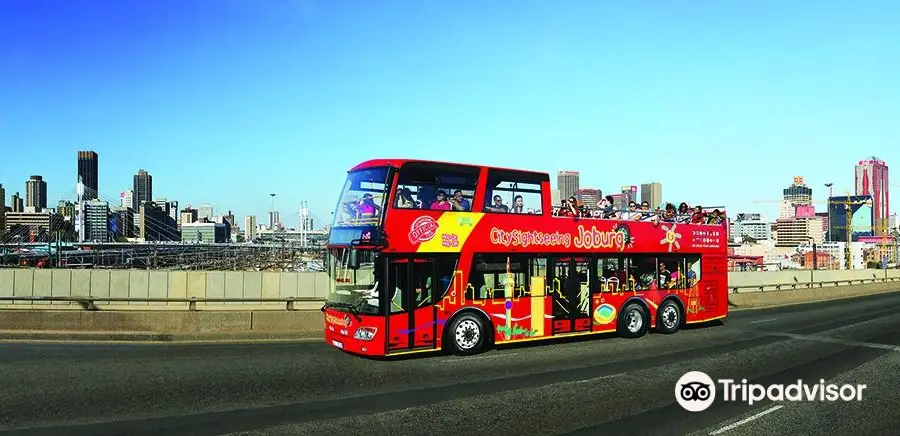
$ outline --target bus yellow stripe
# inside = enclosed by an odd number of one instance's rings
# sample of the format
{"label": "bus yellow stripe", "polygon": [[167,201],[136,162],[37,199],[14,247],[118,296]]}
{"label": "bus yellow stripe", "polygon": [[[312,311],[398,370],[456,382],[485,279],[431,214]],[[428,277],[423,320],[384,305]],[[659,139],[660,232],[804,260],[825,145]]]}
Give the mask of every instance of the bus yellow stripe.
{"label": "bus yellow stripe", "polygon": [[446,212],[441,215],[437,221],[438,227],[436,234],[431,240],[421,243],[416,252],[442,252],[455,253],[460,252],[462,247],[478,223],[483,217],[485,213],[457,212]]}

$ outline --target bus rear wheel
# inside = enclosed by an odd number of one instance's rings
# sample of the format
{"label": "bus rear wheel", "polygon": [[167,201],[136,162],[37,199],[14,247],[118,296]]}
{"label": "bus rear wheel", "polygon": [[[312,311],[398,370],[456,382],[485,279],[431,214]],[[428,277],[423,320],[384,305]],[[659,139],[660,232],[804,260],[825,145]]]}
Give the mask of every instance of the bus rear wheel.
{"label": "bus rear wheel", "polygon": [[620,336],[627,338],[637,338],[646,334],[648,330],[649,320],[647,313],[641,305],[634,303],[629,303],[620,312],[618,323],[618,332]]}
{"label": "bus rear wheel", "polygon": [[477,354],[483,351],[489,341],[487,336],[488,331],[482,318],[472,313],[464,313],[454,319],[450,325],[447,334],[448,343],[453,354],[460,355],[472,355]]}
{"label": "bus rear wheel", "polygon": [[671,334],[676,332],[680,329],[682,322],[682,313],[678,303],[677,305],[673,299],[667,299],[659,306],[658,310],[656,326],[659,332],[665,334]]}

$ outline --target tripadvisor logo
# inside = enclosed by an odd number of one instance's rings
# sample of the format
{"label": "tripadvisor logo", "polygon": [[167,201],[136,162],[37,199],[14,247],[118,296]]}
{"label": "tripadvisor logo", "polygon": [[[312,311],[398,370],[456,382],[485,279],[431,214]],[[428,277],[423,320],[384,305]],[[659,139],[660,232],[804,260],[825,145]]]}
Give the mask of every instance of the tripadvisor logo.
{"label": "tripadvisor logo", "polygon": [[[758,384],[748,384],[746,378],[737,383],[732,379],[719,379],[723,401],[740,402],[745,402],[750,405],[765,400],[774,402],[823,401],[862,401],[863,391],[868,386],[864,384],[850,385],[826,384],[824,378],[816,384],[809,385],[800,380],[790,384],[774,384],[766,386]],[[676,401],[686,410],[693,412],[703,411],[710,407],[715,400],[717,392],[714,380],[703,372],[692,371],[683,375],[676,384],[675,389]]]}

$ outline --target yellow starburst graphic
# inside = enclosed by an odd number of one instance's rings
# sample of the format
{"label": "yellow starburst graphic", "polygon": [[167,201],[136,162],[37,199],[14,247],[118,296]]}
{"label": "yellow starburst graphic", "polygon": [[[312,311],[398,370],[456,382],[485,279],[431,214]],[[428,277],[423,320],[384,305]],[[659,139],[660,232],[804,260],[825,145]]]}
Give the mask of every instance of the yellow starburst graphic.
{"label": "yellow starburst graphic", "polygon": [[660,239],[660,244],[668,244],[668,251],[672,253],[674,245],[675,249],[680,249],[680,245],[678,239],[682,238],[681,234],[676,232],[677,224],[673,223],[670,229],[667,225],[662,225],[661,228],[667,232],[665,236],[661,241]]}

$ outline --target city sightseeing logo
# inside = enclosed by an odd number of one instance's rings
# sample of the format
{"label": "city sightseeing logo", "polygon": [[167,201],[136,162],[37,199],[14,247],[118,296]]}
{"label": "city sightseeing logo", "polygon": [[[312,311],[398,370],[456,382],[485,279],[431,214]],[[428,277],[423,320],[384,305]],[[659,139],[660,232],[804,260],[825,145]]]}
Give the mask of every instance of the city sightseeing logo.
{"label": "city sightseeing logo", "polygon": [[414,220],[411,225],[408,237],[411,244],[415,244],[431,240],[437,233],[439,225],[434,219],[429,216],[422,216]]}
{"label": "city sightseeing logo", "polygon": [[[774,384],[767,386],[756,384],[749,384],[745,378],[738,383],[731,379],[719,379],[718,383],[722,386],[722,400],[729,402],[745,402],[749,405],[765,400],[776,402],[825,401],[829,402],[842,401],[862,401],[863,391],[868,387],[864,384],[850,385],[825,384],[825,379],[820,380],[818,384],[808,385],[801,380],[791,384]],[[692,412],[699,412],[708,409],[716,399],[716,384],[711,377],[702,372],[692,371],[683,375],[676,384],[675,389],[676,401],[686,410]]]}

